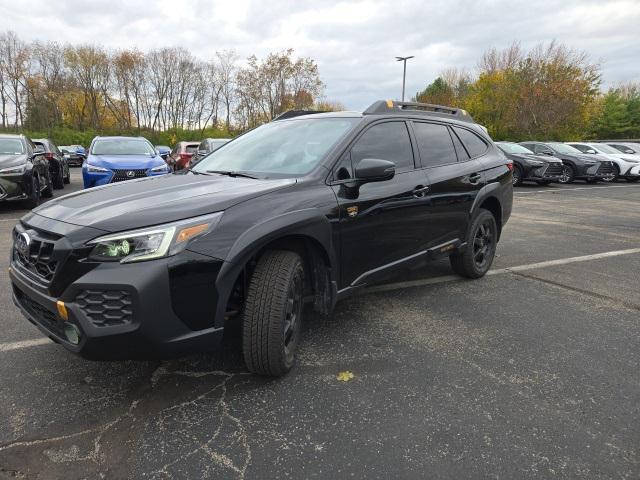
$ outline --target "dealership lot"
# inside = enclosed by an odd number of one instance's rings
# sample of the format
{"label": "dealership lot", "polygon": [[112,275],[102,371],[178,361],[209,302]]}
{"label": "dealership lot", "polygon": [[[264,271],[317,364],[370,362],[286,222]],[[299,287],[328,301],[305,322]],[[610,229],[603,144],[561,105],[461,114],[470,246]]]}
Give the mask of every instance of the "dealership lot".
{"label": "dealership lot", "polygon": [[[372,478],[452,478],[477,477],[516,478],[637,478],[640,474],[640,250],[640,185],[624,184],[591,186],[580,182],[564,187],[527,186],[516,189],[513,215],[506,227],[491,274],[475,282],[453,278],[447,262],[440,262],[340,303],[330,319],[308,318],[297,367],[283,379],[266,379],[245,373],[237,330],[229,335],[222,355],[201,355],[167,361],[94,363],[76,357],[43,338],[12,306],[6,262],[11,228],[21,213],[12,205],[0,205],[0,245],[4,252],[0,288],[0,411],[0,478],[253,478],[266,477],[321,478],[365,477]],[[64,193],[82,188],[78,170],[73,170],[72,185]],[[351,381],[337,381],[338,373],[353,372]]]}

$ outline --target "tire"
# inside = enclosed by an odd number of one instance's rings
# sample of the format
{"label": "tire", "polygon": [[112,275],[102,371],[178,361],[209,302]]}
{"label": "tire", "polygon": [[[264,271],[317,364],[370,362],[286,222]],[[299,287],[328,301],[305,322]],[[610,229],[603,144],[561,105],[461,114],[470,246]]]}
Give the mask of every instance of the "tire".
{"label": "tire", "polygon": [[63,179],[64,184],[70,184],[70,168],[68,164],[66,166],[66,174]]}
{"label": "tire", "polygon": [[575,170],[572,166],[567,164],[563,164],[563,170],[561,175],[558,181],[561,184],[567,184],[572,183],[575,179],[575,174],[576,174]]}
{"label": "tire", "polygon": [[467,243],[467,248],[461,253],[457,253],[450,256],[450,261],[453,271],[463,277],[474,279],[484,276],[490,268],[494,258],[497,244],[497,224],[495,218],[492,213],[484,209],[480,209],[471,226]]}
{"label": "tire", "polygon": [[53,188],[51,176],[50,172],[48,170],[47,174],[48,173],[46,181],[46,187],[42,190],[41,195],[42,198],[49,198],[53,197]]}
{"label": "tire", "polygon": [[602,181],[608,183],[612,183],[616,182],[619,177],[620,173],[620,170],[617,164],[613,164],[614,172],[614,176],[612,177],[602,178]]}
{"label": "tire", "polygon": [[26,204],[29,209],[33,209],[37,207],[40,203],[40,184],[38,178],[33,174],[31,182],[31,194],[26,203]]}
{"label": "tire", "polygon": [[299,340],[303,309],[304,279],[304,270],[302,260],[296,252],[275,250],[265,252],[258,262],[250,280],[245,301],[242,328],[243,355],[248,369],[253,373],[269,376],[282,376],[292,368],[295,360],[295,353]]}
{"label": "tire", "polygon": [[56,189],[63,189],[64,187],[63,174],[63,170],[62,166],[58,166],[56,171],[53,175],[52,173],[53,181],[53,188]]}
{"label": "tire", "polygon": [[521,185],[523,181],[523,172],[521,167],[520,167],[516,164],[514,164],[513,169],[513,174],[512,183],[514,187],[517,186]]}

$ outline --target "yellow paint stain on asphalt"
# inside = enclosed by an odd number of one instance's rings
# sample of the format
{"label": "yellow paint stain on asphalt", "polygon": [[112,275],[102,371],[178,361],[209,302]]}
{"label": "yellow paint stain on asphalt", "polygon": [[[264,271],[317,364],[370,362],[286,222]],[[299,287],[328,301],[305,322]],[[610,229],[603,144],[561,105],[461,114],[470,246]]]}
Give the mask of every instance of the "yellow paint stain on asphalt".
{"label": "yellow paint stain on asphalt", "polygon": [[337,379],[338,381],[347,382],[353,379],[354,378],[354,374],[352,372],[348,371],[342,371],[337,375]]}

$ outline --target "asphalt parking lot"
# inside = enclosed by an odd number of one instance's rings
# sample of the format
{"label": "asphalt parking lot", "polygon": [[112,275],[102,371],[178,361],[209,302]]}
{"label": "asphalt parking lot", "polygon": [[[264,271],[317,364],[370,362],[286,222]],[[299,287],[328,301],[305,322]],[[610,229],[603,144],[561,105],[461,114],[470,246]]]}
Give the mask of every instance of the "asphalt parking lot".
{"label": "asphalt parking lot", "polygon": [[[513,215],[504,232],[492,273],[481,280],[467,281],[453,277],[446,261],[415,271],[339,304],[331,318],[308,318],[297,366],[285,379],[266,379],[245,373],[237,335],[229,335],[222,355],[201,355],[166,361],[94,363],[74,356],[44,338],[11,304],[7,260],[11,228],[21,214],[14,206],[0,205],[0,244],[3,251],[0,290],[0,478],[478,478],[640,478],[640,184],[589,185],[579,182],[565,187],[524,186],[516,190]],[[338,381],[337,374],[346,371],[354,373],[349,382]],[[77,168],[69,191],[81,188]]]}

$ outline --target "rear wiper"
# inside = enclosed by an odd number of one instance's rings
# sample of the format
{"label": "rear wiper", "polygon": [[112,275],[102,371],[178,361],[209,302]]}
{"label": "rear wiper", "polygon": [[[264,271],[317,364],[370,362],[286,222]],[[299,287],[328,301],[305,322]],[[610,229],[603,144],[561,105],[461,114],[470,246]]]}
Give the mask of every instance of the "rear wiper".
{"label": "rear wiper", "polygon": [[249,174],[238,171],[232,171],[212,170],[207,170],[206,173],[225,175],[231,177],[241,177],[254,179],[258,179],[258,177],[250,175]]}

